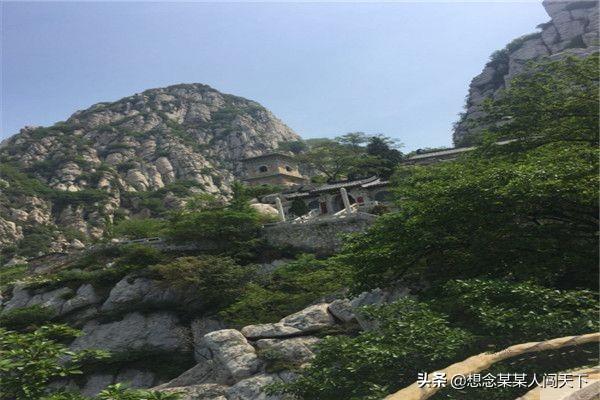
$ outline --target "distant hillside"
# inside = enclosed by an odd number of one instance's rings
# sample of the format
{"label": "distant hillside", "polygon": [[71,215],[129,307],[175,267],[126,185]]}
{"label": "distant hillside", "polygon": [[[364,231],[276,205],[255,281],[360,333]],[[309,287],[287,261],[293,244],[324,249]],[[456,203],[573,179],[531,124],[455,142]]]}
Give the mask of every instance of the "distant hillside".
{"label": "distant hillside", "polygon": [[201,84],[182,84],[165,88],[153,89],[110,103],[100,103],[72,115],[68,120],[49,127],[27,127],[3,142],[0,151],[1,168],[0,173],[0,242],[5,262],[15,254],[30,257],[49,250],[62,251],[71,247],[80,247],[83,240],[100,238],[112,222],[130,215],[155,215],[181,205],[181,199],[194,190],[223,195],[229,194],[231,183],[241,167],[237,161],[242,157],[258,154],[277,147],[279,142],[299,139],[298,135],[257,102],[225,94]]}

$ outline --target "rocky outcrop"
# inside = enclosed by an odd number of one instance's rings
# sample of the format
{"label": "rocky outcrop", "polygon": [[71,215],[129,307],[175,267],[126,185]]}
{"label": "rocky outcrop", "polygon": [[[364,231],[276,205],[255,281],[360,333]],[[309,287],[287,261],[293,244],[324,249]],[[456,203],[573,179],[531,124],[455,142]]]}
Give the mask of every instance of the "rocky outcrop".
{"label": "rocky outcrop", "polygon": [[121,320],[106,323],[102,323],[96,320],[91,321],[84,325],[82,329],[83,335],[75,339],[71,346],[72,350],[91,349],[101,349],[113,352],[119,352],[135,350],[174,352],[184,352],[189,351],[190,343],[190,336],[189,329],[179,324],[179,319],[171,313],[161,312],[145,315],[136,312],[125,315]]}
{"label": "rocky outcrop", "polygon": [[574,55],[584,57],[599,50],[599,9],[597,1],[577,0],[543,0],[543,5],[551,20],[538,26],[539,31],[519,38],[510,43],[503,49],[494,53],[480,74],[473,79],[470,85],[464,113],[456,124],[454,130],[453,139],[456,146],[465,146],[471,144],[474,138],[484,128],[475,121],[483,116],[482,104],[485,99],[497,96],[500,90],[504,88],[514,76],[522,72],[530,61],[537,60],[546,57],[560,57],[568,55]]}
{"label": "rocky outcrop", "polygon": [[50,291],[32,294],[30,289],[20,283],[14,286],[11,299],[3,307],[2,313],[8,312],[14,309],[27,307],[38,306],[46,307],[57,317],[65,315],[77,310],[99,303],[101,299],[96,292],[92,285],[88,284],[81,285],[76,291],[67,287],[58,288]]}
{"label": "rocky outcrop", "polygon": [[[41,246],[18,245],[31,232],[48,240],[44,250],[68,251],[74,238],[100,238],[115,216],[154,215],[162,210],[179,207],[183,204],[182,198],[195,192],[208,192],[222,197],[229,195],[231,182],[240,172],[241,165],[237,160],[277,148],[280,142],[300,139],[295,133],[258,103],[242,98],[221,93],[203,84],[184,84],[144,91],[112,103],[101,103],[74,114],[66,121],[47,128],[26,126],[16,135],[4,141],[0,151],[2,161],[0,201],[0,248],[17,244],[17,251],[28,257],[38,256],[31,250]],[[152,196],[139,194],[153,191]]]}
{"label": "rocky outcrop", "polygon": [[243,335],[250,339],[254,340],[266,338],[276,338],[297,336],[311,334],[322,330],[326,328],[334,326],[336,322],[332,315],[328,311],[328,304],[322,303],[307,308],[297,313],[287,316],[277,323],[267,324],[251,325],[244,327],[241,331]]}
{"label": "rocky outcrop", "polygon": [[[370,322],[361,318],[360,307],[391,302],[409,294],[406,289],[374,290],[351,299],[341,299],[313,304],[274,323],[249,325],[237,330],[229,327],[215,315],[203,314],[200,308],[190,311],[188,298],[198,297],[191,293],[180,292],[157,278],[130,274],[108,288],[101,284],[96,287],[89,283],[63,287],[16,284],[3,293],[0,315],[35,305],[46,307],[55,321],[65,321],[81,328],[82,334],[69,345],[72,350],[95,349],[108,350],[112,355],[109,364],[97,369],[86,371],[86,375],[74,380],[54,382],[54,386],[78,390],[91,397],[108,385],[119,382],[127,382],[130,386],[144,388],[154,387],[162,392],[181,392],[185,400],[284,400],[285,395],[267,395],[263,389],[271,383],[290,381],[315,358],[322,336],[355,333],[361,329],[372,329]],[[265,271],[269,271],[279,263],[264,266]],[[170,372],[165,373],[164,365],[169,365]]]}

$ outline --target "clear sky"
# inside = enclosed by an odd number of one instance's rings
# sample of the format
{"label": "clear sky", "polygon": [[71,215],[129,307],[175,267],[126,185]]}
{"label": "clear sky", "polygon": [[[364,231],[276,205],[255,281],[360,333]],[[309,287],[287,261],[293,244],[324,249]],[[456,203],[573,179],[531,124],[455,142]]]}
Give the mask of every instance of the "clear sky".
{"label": "clear sky", "polygon": [[462,108],[470,80],[481,71],[490,54],[518,36],[534,31],[536,25],[549,20],[539,1],[519,2],[284,3],[251,3],[17,2],[2,2],[2,138],[14,134],[24,125],[50,125],[100,101],[113,101],[146,89],[180,83],[201,82],[221,91],[258,101],[305,138],[339,135],[351,131],[387,134],[405,143],[405,150],[451,144],[451,127]]}

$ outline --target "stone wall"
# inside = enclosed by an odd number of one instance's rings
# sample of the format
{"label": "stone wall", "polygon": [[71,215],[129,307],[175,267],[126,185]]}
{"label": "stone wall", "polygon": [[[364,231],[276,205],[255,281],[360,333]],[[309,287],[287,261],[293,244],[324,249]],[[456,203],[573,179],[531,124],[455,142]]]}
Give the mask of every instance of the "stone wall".
{"label": "stone wall", "polygon": [[268,243],[274,246],[290,247],[304,251],[315,253],[319,255],[329,255],[340,249],[343,235],[351,233],[361,232],[367,229],[372,224],[376,217],[374,215],[363,213],[358,213],[351,216],[343,218],[329,218],[303,223],[296,224],[288,223],[282,223],[266,226],[263,234]]}

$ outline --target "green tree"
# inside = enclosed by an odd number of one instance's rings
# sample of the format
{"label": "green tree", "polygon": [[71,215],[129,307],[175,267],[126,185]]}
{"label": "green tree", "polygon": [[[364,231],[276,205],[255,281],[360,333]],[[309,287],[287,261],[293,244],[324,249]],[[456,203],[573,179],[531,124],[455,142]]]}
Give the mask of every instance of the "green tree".
{"label": "green tree", "polygon": [[232,258],[206,255],[197,257],[181,257],[169,263],[154,266],[153,269],[174,286],[189,289],[201,300],[205,308],[213,310],[228,305],[242,294],[246,285],[253,279],[254,269],[249,266],[239,266]]}
{"label": "green tree", "polygon": [[[380,286],[399,279],[424,279],[432,281],[479,277],[530,280],[541,284],[565,288],[596,288],[598,280],[597,261],[598,257],[597,238],[598,212],[597,192],[598,150],[596,145],[598,130],[598,108],[589,106],[588,97],[597,96],[597,74],[577,72],[598,69],[594,61],[566,59],[549,63],[538,73],[532,72],[514,80],[498,101],[489,104],[490,118],[497,118],[491,142],[512,132],[518,140],[504,145],[488,144],[454,162],[422,167],[401,167],[393,179],[399,211],[382,216],[370,231],[349,242],[341,257],[356,268],[357,290]],[[579,89],[570,91],[570,87],[585,88],[584,100],[579,100]],[[532,86],[537,89],[535,99],[526,94]],[[556,123],[549,114],[561,114]],[[538,109],[552,104],[551,112]],[[513,111],[515,115],[507,121],[506,114]],[[559,112],[562,103],[565,110]]]}
{"label": "green tree", "polygon": [[329,260],[318,260],[312,255],[301,255],[295,260],[280,266],[271,274],[250,284],[236,301],[221,312],[224,318],[238,326],[242,326],[254,323],[264,323],[277,321],[285,316],[298,311],[325,296],[341,292],[344,287],[348,285],[350,276],[344,268]]}
{"label": "green tree", "polygon": [[544,340],[556,337],[581,334],[597,331],[599,323],[597,318],[599,307],[595,293],[585,290],[557,290],[526,282],[515,283],[502,280],[486,280],[475,279],[451,281],[438,288],[432,288],[430,292],[435,308],[448,314],[452,323],[470,331],[485,345],[492,345],[498,350],[514,343]]}
{"label": "green tree", "polygon": [[496,100],[487,100],[484,108],[487,114],[475,122],[487,127],[491,135],[487,141],[494,141],[502,139],[520,139],[505,147],[495,149],[509,152],[525,149],[553,142],[564,144],[571,143],[583,143],[597,148],[599,136],[598,119],[600,63],[599,52],[588,57],[582,58],[573,56],[557,61],[545,61],[531,64],[526,72],[515,77],[508,88]]}
{"label": "green tree", "polygon": [[113,227],[112,232],[113,236],[118,237],[125,237],[129,239],[136,239],[160,236],[164,230],[165,226],[165,220],[152,218],[134,218],[121,221]]}
{"label": "green tree", "polygon": [[472,342],[471,334],[461,329],[450,327],[446,317],[442,314],[435,312],[426,304],[406,298],[393,304],[365,309],[363,315],[377,325],[377,329],[363,332],[353,338],[345,336],[327,337],[318,348],[317,357],[295,382],[283,386],[283,390],[304,399],[318,400],[359,399],[380,399],[387,394],[414,381],[418,371],[429,371],[441,367],[464,356],[464,352]]}
{"label": "green tree", "polygon": [[395,141],[383,135],[368,135],[362,132],[352,132],[332,139],[314,139],[307,141],[309,149],[297,157],[299,161],[308,165],[325,176],[328,181],[335,181],[343,178],[354,179],[369,176],[376,175],[388,178],[403,156],[396,148]]}
{"label": "green tree", "polygon": [[347,173],[349,168],[354,164],[357,152],[354,148],[341,144],[334,140],[324,140],[314,145],[306,152],[298,156],[298,160],[302,163],[308,164],[317,171],[325,175],[328,181],[335,181],[344,177]]}
{"label": "green tree", "polygon": [[51,325],[41,327],[30,333],[18,333],[0,328],[0,398],[22,400],[39,400],[46,392],[48,383],[55,379],[81,374],[79,367],[80,362],[85,359],[106,357],[106,353],[95,351],[86,351],[72,352],[61,342],[67,339],[71,339],[80,333],[75,330],[63,325]]}

